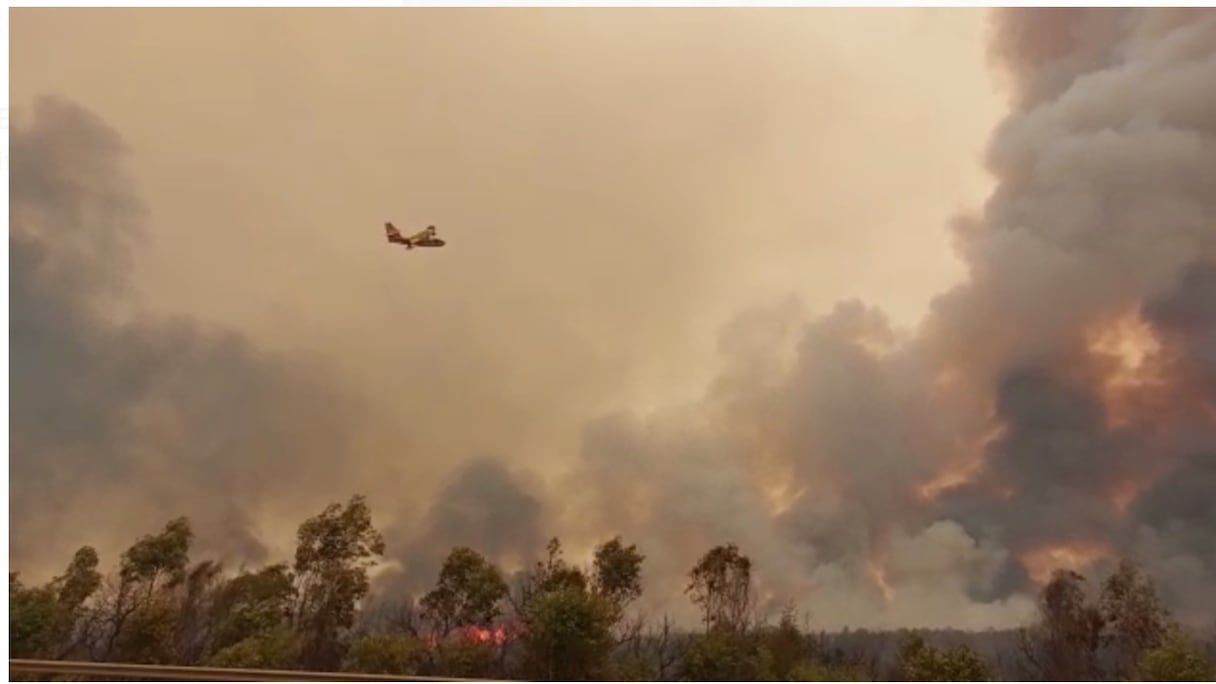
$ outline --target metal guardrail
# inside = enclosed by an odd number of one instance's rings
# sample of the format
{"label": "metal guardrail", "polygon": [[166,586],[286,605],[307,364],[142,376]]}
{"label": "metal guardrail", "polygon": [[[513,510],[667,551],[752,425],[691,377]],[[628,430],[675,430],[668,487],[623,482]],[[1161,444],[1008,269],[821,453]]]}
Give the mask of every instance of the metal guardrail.
{"label": "metal guardrail", "polygon": [[317,682],[378,681],[390,682],[415,681],[436,681],[459,682],[493,681],[436,677],[377,675],[346,673],[180,666],[168,666],[76,661],[14,659],[9,661],[10,681],[14,674],[37,675],[57,675],[122,678],[143,678],[156,681],[170,681],[262,682],[281,681]]}

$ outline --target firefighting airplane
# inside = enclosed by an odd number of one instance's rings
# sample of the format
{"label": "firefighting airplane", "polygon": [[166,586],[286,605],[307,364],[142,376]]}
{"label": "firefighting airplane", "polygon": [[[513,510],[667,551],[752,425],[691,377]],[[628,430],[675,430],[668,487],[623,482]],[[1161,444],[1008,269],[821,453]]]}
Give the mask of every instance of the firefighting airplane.
{"label": "firefighting airplane", "polygon": [[390,221],[384,224],[387,239],[389,243],[400,244],[409,249],[416,247],[441,247],[445,245],[445,241],[436,237],[436,230],[434,226],[429,226],[425,229],[408,237],[403,237],[399,231]]}

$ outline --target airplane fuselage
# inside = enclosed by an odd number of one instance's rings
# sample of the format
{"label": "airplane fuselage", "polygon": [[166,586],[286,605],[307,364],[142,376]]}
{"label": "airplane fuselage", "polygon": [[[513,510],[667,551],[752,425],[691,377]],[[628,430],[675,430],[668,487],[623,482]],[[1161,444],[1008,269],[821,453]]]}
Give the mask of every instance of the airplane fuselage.
{"label": "airplane fuselage", "polygon": [[428,238],[426,239],[410,241],[411,246],[418,247],[443,247],[446,243],[444,240],[436,238]]}

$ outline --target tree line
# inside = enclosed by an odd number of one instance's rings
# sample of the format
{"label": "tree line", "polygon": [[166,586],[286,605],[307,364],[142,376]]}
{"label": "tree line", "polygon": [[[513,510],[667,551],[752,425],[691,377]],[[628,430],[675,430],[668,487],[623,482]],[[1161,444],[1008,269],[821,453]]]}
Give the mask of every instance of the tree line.
{"label": "tree line", "polygon": [[1081,574],[1059,569],[1039,594],[1037,621],[1021,630],[1006,653],[982,655],[966,644],[937,645],[922,632],[902,631],[891,652],[843,647],[828,634],[811,632],[792,606],[775,619],[762,619],[753,589],[751,560],[732,542],[709,549],[689,571],[685,593],[701,614],[698,630],[677,630],[669,619],[646,620],[633,607],[642,594],[643,552],[616,536],[598,546],[587,568],[565,561],[557,538],[531,568],[511,578],[474,548],[454,547],[443,562],[432,589],[417,599],[369,602],[369,570],[385,553],[365,499],[356,495],[344,504],[334,503],[299,525],[294,561],[231,573],[212,560],[191,561],[192,529],[188,518],[170,520],[159,533],[142,536],[120,556],[117,570],[103,577],[97,552],[89,546],[78,549],[62,574],[42,586],[25,586],[17,573],[10,573],[10,657],[111,661],[140,663],[538,680],[987,681],[1012,667],[1017,679],[1043,681],[1114,680],[1192,681],[1216,679],[1213,648],[1184,631],[1163,608],[1151,580],[1126,560],[1092,592]]}

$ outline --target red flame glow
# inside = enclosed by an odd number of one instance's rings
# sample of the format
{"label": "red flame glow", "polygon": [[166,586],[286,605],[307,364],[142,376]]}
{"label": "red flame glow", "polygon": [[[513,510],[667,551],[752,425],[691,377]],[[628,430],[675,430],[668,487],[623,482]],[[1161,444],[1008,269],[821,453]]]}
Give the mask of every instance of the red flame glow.
{"label": "red flame glow", "polygon": [[432,649],[437,648],[441,640],[450,639],[500,646],[506,643],[515,631],[504,626],[488,627],[473,625],[460,628],[453,634],[446,638],[436,633],[426,634],[423,639],[427,646]]}
{"label": "red flame glow", "polygon": [[483,643],[488,643],[496,645],[502,645],[507,639],[507,630],[503,627],[486,628],[475,626],[469,626],[464,631],[464,635],[467,640]]}

